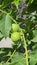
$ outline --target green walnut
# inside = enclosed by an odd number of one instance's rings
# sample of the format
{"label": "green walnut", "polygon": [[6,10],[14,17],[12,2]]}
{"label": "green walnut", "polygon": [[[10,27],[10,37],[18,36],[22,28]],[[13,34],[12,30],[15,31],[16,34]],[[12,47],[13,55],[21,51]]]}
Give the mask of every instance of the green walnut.
{"label": "green walnut", "polygon": [[16,41],[20,40],[21,36],[19,32],[13,32],[11,35],[11,39],[14,41]]}
{"label": "green walnut", "polygon": [[16,32],[17,31],[19,30],[19,25],[15,23],[13,23],[12,26],[12,31]]}

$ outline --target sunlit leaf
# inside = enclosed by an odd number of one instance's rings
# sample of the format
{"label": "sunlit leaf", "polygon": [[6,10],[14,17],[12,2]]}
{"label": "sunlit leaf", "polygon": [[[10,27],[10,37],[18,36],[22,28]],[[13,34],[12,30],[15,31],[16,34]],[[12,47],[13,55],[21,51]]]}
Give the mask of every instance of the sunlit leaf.
{"label": "sunlit leaf", "polygon": [[0,30],[5,37],[8,37],[11,29],[11,18],[10,20],[8,13],[7,15],[3,15],[3,17],[0,21]]}

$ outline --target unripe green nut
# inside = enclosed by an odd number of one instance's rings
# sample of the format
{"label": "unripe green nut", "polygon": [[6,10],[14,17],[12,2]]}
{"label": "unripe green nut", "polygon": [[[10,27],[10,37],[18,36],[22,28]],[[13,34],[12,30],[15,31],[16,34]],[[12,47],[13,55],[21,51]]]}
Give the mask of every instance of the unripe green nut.
{"label": "unripe green nut", "polygon": [[11,39],[14,41],[16,41],[20,40],[21,37],[20,32],[13,32],[11,35]]}
{"label": "unripe green nut", "polygon": [[19,30],[19,25],[15,23],[13,24],[12,25],[12,31],[16,32],[17,31]]}

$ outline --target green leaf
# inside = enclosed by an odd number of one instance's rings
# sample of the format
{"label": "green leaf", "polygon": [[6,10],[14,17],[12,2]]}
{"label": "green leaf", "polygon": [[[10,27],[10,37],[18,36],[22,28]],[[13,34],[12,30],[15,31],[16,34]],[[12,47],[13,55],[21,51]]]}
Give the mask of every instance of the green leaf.
{"label": "green leaf", "polygon": [[19,2],[20,4],[19,0],[14,0],[14,3],[18,9]]}
{"label": "green leaf", "polygon": [[35,65],[37,62],[37,49],[35,53],[35,50],[34,53],[30,55],[30,65]]}
{"label": "green leaf", "polygon": [[30,41],[37,42],[37,30],[33,30],[33,32],[34,38]]}
{"label": "green leaf", "polygon": [[30,41],[37,42],[37,36],[35,37]]}
{"label": "green leaf", "polygon": [[9,63],[4,63],[4,65],[12,65]]}
{"label": "green leaf", "polygon": [[32,49],[35,50],[37,49],[37,44],[36,44],[32,46]]}
{"label": "green leaf", "polygon": [[37,36],[37,30],[33,30],[34,37],[35,36]]}
{"label": "green leaf", "polygon": [[12,59],[12,65],[26,65],[26,60],[23,54],[19,53],[15,53],[14,57]]}
{"label": "green leaf", "polygon": [[0,63],[0,65],[2,65],[2,63]]}
{"label": "green leaf", "polygon": [[0,31],[0,38],[4,37],[3,36]]}
{"label": "green leaf", "polygon": [[9,4],[14,0],[4,0],[2,4],[3,9],[4,8],[8,6],[8,4]]}
{"label": "green leaf", "polygon": [[11,19],[9,18],[9,14],[5,15],[3,15],[2,19],[0,21],[0,30],[5,37],[8,37],[11,29]]}
{"label": "green leaf", "polygon": [[29,4],[32,4],[34,1],[35,0],[29,0]]}

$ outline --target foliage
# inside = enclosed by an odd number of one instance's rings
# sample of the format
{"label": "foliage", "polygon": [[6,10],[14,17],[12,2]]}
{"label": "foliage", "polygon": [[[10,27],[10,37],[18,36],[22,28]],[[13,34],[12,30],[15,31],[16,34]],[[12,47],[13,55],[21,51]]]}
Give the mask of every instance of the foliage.
{"label": "foliage", "polygon": [[[12,34],[13,36],[11,37],[15,40],[17,41],[14,42],[13,40],[11,41],[15,43],[11,46],[13,47],[11,48],[0,48],[0,65],[37,65],[37,0],[0,0],[0,42],[5,36],[5,38],[9,37],[10,39]],[[21,34],[22,35],[17,34],[14,32],[17,32]],[[14,23],[15,26],[13,26]],[[14,36],[13,33],[15,33]]]}

